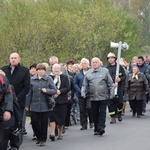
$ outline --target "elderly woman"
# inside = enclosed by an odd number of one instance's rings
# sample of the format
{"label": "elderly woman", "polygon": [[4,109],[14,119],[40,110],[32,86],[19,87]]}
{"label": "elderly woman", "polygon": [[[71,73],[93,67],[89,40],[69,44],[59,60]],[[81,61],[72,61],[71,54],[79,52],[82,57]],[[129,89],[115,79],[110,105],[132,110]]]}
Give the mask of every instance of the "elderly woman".
{"label": "elderly woman", "polygon": [[66,114],[67,112],[67,108],[68,100],[67,95],[70,90],[70,85],[69,80],[67,75],[62,74],[61,69],[59,64],[54,64],[52,69],[53,73],[51,73],[51,75],[57,88],[57,92],[54,96],[56,103],[56,104],[53,110],[50,115],[50,124],[51,132],[50,139],[53,141],[55,141],[55,129],[56,125],[58,125],[59,133],[58,131],[59,136],[58,136],[57,140],[62,140],[63,136],[62,131],[63,131],[63,127],[65,123]]}
{"label": "elderly woman", "polygon": [[132,114],[133,118],[136,114],[137,112],[137,116],[139,119],[142,113],[142,108],[143,102],[145,95],[148,91],[149,90],[148,87],[148,82],[144,74],[140,72],[139,71],[138,67],[134,65],[133,67],[132,65],[132,72],[134,73],[129,74],[128,78],[127,79],[126,85],[125,87],[126,93],[128,96],[128,98],[130,102],[131,106],[133,110],[133,116]]}
{"label": "elderly woman", "polygon": [[41,64],[38,64],[36,68],[37,72],[31,79],[30,88],[30,90],[26,97],[26,108],[25,108],[28,112],[29,108],[31,113],[31,118],[32,126],[34,130],[37,140],[36,144],[40,144],[40,146],[45,146],[45,143],[47,139],[47,131],[49,114],[50,110],[47,103],[46,94],[51,95],[56,94],[57,91],[53,81],[52,78],[45,73],[46,69],[45,65]]}

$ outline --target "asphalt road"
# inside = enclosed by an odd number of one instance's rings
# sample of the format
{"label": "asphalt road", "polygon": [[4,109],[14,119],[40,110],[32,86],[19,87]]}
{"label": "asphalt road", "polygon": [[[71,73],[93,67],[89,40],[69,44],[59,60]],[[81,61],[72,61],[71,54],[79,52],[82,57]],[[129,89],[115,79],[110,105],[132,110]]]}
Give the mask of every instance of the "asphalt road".
{"label": "asphalt road", "polygon": [[24,141],[21,147],[20,146],[20,150],[42,150],[40,149],[49,150],[150,150],[150,104],[147,105],[147,110],[144,117],[140,118],[133,118],[131,112],[128,110],[130,110],[129,105],[127,105],[126,112],[122,122],[118,122],[118,120],[116,124],[110,124],[110,118],[107,114],[106,129],[106,133],[102,136],[97,135],[97,136],[93,134],[93,129],[90,129],[82,131],[81,132],[79,123],[78,121],[78,125],[74,125],[69,127],[64,135],[63,140],[59,141],[57,140],[53,142],[52,142],[48,139],[46,143],[46,146],[42,147],[39,146],[35,144],[35,141],[32,141],[32,134],[33,134],[29,121],[27,121],[26,126],[26,127],[28,134],[24,136]]}

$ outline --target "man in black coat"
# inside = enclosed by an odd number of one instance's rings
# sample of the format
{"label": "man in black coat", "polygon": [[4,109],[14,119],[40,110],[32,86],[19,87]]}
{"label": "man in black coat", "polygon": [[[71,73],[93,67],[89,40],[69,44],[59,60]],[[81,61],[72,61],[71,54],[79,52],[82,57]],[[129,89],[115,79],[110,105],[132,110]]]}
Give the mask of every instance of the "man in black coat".
{"label": "man in black coat", "polygon": [[[10,64],[7,66],[2,67],[2,70],[5,72],[6,76],[8,79],[11,85],[13,85],[16,95],[18,101],[21,109],[22,111],[22,117],[24,113],[25,103],[26,96],[29,90],[30,86],[30,76],[29,69],[28,69],[25,67],[20,65],[20,57],[18,53],[12,53],[9,58]],[[24,128],[23,130],[25,130]]]}

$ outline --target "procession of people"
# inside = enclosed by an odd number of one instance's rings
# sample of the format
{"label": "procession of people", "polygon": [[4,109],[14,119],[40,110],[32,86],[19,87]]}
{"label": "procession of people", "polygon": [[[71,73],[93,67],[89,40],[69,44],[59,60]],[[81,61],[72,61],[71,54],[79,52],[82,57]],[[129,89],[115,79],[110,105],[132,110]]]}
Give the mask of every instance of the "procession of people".
{"label": "procession of people", "polygon": [[[50,56],[49,61],[49,65],[41,62],[36,62],[29,67],[29,69],[21,65],[21,59],[18,53],[15,52],[10,54],[9,61],[10,64],[1,68],[0,75],[0,85],[1,89],[0,100],[0,150],[18,150],[23,141],[22,142],[18,141],[16,144],[12,142],[10,136],[16,129],[20,129],[23,137],[28,132],[25,127],[26,123],[26,114],[28,113],[31,118],[31,127],[33,131],[33,139],[36,140],[35,144],[44,147],[49,137],[52,142],[55,141],[57,136],[57,140],[62,140],[67,128],[69,127],[70,123],[71,108],[76,109],[78,121],[80,122],[81,128],[78,130],[83,130],[94,129],[92,134],[102,136],[107,130],[106,124],[107,106],[110,116],[110,124],[116,124],[118,119],[119,122],[126,121],[122,118],[125,114],[125,106],[128,101],[132,112],[131,117],[135,117],[139,118],[144,117],[146,110],[146,106],[150,98],[150,57],[146,56],[134,56],[131,62],[127,62],[123,56],[118,63],[117,56],[111,52],[106,56],[108,63],[105,67],[103,63],[98,57],[94,57],[90,60],[83,58],[78,62],[72,59],[68,60],[64,63],[59,63],[58,57],[54,56]],[[55,105],[53,109],[49,109],[47,95],[53,97],[55,101]],[[119,62],[119,75],[116,77],[116,69]],[[115,95],[115,88],[118,88],[117,95]],[[50,129],[50,133],[48,133],[48,126]],[[10,121],[11,125],[7,122]]]}

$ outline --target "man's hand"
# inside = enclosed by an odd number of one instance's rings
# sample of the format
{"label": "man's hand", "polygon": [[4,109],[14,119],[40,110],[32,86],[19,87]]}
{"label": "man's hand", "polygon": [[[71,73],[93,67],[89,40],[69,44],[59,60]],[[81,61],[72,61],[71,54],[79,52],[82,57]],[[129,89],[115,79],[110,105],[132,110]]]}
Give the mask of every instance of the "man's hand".
{"label": "man's hand", "polygon": [[114,88],[118,87],[118,83],[115,83],[114,86]]}
{"label": "man's hand", "polygon": [[26,109],[24,110],[29,111],[29,108],[27,107],[24,108]]}
{"label": "man's hand", "polygon": [[46,93],[47,92],[46,88],[43,88],[41,89],[43,93]]}
{"label": "man's hand", "polygon": [[11,117],[11,113],[9,111],[5,111],[3,115],[3,117],[4,121],[8,121]]}
{"label": "man's hand", "polygon": [[54,94],[53,97],[56,98],[58,97],[58,94]]}
{"label": "man's hand", "polygon": [[61,94],[60,90],[57,90],[57,95],[60,95]]}
{"label": "man's hand", "polygon": [[117,83],[121,81],[122,80],[118,77],[116,77],[115,82],[117,82]]}

